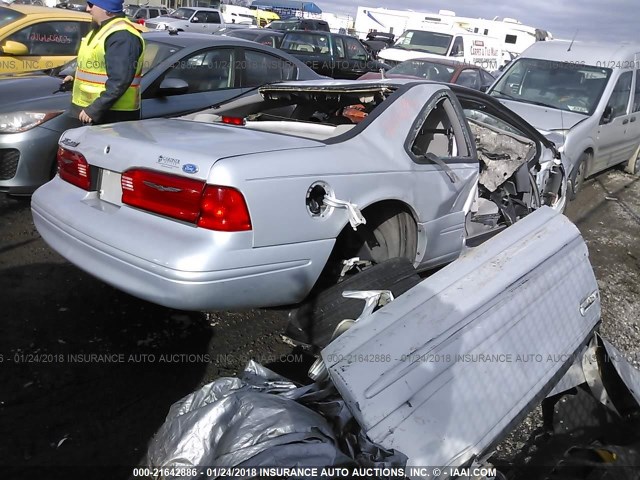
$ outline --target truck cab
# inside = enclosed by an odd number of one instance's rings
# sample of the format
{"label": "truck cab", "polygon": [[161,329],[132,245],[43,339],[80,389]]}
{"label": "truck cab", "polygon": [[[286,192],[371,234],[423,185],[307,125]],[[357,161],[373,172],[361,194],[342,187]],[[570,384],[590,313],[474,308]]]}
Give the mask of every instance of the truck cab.
{"label": "truck cab", "polygon": [[476,65],[490,71],[497,70],[503,63],[503,54],[500,41],[495,38],[472,33],[454,26],[441,26],[433,25],[405,31],[391,48],[383,49],[379,55],[379,59],[392,66],[409,59],[431,57],[435,58],[450,57],[459,61]]}
{"label": "truck cab", "polygon": [[181,7],[170,14],[157,17],[146,22],[145,26],[150,29],[165,30],[174,30],[195,33],[201,33],[212,34],[223,28],[228,26],[225,22],[219,9],[196,7]]}
{"label": "truck cab", "polygon": [[368,72],[379,72],[381,68],[386,71],[389,67],[385,64],[373,59],[371,55],[359,40],[348,35],[337,34],[321,31],[308,31],[296,30],[285,33],[280,48],[288,53],[301,60],[319,74],[338,79],[355,79]]}

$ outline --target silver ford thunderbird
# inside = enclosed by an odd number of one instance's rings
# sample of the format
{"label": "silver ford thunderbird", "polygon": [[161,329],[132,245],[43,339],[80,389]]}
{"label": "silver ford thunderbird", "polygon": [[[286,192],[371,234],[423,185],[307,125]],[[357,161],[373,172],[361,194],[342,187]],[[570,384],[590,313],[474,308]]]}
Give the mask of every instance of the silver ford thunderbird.
{"label": "silver ford thunderbird", "polygon": [[407,258],[419,271],[454,261],[465,247],[478,244],[544,204],[561,211],[565,203],[566,180],[562,163],[554,146],[526,122],[492,98],[464,87],[400,79],[381,80],[288,82],[264,86],[249,95],[179,119],[155,119],[68,130],[59,141],[57,177],[36,191],[31,202],[35,225],[45,241],[75,265],[119,289],[157,304],[188,310],[209,310],[286,305],[301,303],[321,285],[331,285],[391,258]]}

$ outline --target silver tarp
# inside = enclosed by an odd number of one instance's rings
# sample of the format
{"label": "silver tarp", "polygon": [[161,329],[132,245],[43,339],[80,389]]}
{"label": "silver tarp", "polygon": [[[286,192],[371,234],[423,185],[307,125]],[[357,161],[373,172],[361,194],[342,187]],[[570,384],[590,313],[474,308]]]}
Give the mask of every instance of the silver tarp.
{"label": "silver tarp", "polygon": [[[209,470],[212,475],[197,478],[216,478],[215,470],[202,467],[243,467],[283,465],[290,467],[356,466],[363,465],[379,467],[404,465],[406,459],[403,455],[378,448],[361,435],[346,406],[329,384],[325,390],[317,384],[300,387],[251,360],[239,378],[220,378],[181,399],[172,406],[165,421],[150,443],[145,464],[152,467],[198,467],[201,474]],[[348,455],[337,446],[340,442]],[[191,476],[179,478],[196,478]]]}

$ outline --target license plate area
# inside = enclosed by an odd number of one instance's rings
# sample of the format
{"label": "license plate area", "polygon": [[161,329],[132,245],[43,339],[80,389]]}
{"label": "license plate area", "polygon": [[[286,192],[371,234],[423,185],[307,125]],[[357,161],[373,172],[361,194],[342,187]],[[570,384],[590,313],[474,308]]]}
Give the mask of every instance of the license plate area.
{"label": "license plate area", "polygon": [[120,206],[122,205],[122,198],[121,175],[122,174],[104,169],[102,171],[99,192],[99,198],[106,202]]}

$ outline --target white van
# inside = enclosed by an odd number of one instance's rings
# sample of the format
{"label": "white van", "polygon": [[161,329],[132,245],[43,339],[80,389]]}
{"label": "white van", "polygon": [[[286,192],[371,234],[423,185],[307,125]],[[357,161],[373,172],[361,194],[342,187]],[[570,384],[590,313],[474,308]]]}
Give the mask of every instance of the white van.
{"label": "white van", "polygon": [[629,173],[636,174],[640,169],[640,86],[640,44],[610,44],[573,42],[553,40],[535,43],[510,64],[488,92],[525,119],[558,145],[563,153],[570,182],[576,194],[584,179],[611,166],[624,163]]}
{"label": "white van", "polygon": [[405,31],[391,48],[386,48],[379,53],[379,59],[392,66],[409,59],[434,57],[439,59],[444,56],[451,57],[458,61],[479,66],[489,71],[494,71],[504,64],[501,42],[495,38],[472,33],[453,25],[433,25]]}

